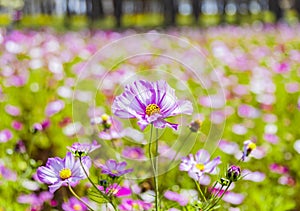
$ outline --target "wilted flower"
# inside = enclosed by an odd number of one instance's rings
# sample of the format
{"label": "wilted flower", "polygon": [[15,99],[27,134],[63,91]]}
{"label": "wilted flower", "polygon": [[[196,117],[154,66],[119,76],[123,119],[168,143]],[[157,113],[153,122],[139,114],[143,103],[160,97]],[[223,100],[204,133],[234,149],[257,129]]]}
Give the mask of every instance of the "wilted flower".
{"label": "wilted flower", "polygon": [[[72,197],[68,200],[69,201],[63,203],[62,205],[62,209],[65,211],[87,211],[88,209],[86,205],[82,202],[77,199],[78,198]],[[85,197],[81,198],[83,201],[88,203],[88,199]]]}
{"label": "wilted flower", "polygon": [[86,156],[93,151],[102,146],[98,144],[96,140],[94,140],[91,144],[89,143],[78,143],[80,142],[72,143],[74,144],[70,147],[67,147],[67,149],[71,151],[76,157],[81,157]]}
{"label": "wilted flower", "polygon": [[241,170],[239,166],[235,166],[233,165],[229,167],[226,173],[226,178],[231,181],[234,182],[238,180],[240,178],[241,174]]}
{"label": "wilted flower", "polygon": [[152,208],[152,204],[150,203],[145,202],[141,200],[126,199],[125,198],[119,206],[119,209],[122,211],[133,211],[150,210]]}
{"label": "wilted flower", "polygon": [[117,116],[121,118],[137,118],[139,125],[142,131],[148,126],[146,125],[153,124],[157,128],[164,128],[167,126],[172,128],[176,130],[178,128],[178,124],[171,123],[164,120],[165,118],[182,114],[192,114],[193,109],[192,104],[188,101],[179,101],[175,95],[175,90],[170,87],[166,82],[162,80],[154,82],[150,82],[142,80],[133,82],[125,87],[125,91],[120,95],[116,97],[113,103],[112,108],[113,113]]}
{"label": "wilted flower", "polygon": [[[87,178],[81,167],[79,160],[75,159],[71,152],[67,152],[66,158],[62,159],[57,157],[53,158],[49,158],[45,166],[39,167],[37,170],[37,175],[40,181],[44,183],[49,184],[49,192],[53,193],[62,186],[66,186],[68,185],[75,186],[81,180]],[[82,162],[87,172],[91,165],[91,159],[86,156],[82,158]]]}
{"label": "wilted flower", "polygon": [[129,173],[133,171],[133,169],[125,169],[125,168],[127,164],[125,161],[118,163],[114,160],[110,159],[111,160],[107,160],[105,165],[101,164],[98,164],[98,167],[102,169],[101,173],[106,174],[112,177],[119,177],[125,174]]}
{"label": "wilted flower", "polygon": [[256,148],[256,144],[250,140],[246,140],[244,143],[243,151],[242,160],[246,160],[244,159],[249,156],[252,151]]}

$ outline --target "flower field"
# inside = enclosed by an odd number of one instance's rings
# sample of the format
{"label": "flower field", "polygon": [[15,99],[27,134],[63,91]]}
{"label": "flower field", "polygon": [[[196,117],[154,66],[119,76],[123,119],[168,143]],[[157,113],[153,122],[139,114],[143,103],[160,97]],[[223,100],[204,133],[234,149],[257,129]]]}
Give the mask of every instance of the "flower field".
{"label": "flower field", "polygon": [[299,194],[300,123],[300,25],[254,25],[250,26],[221,26],[204,29],[188,28],[141,32],[132,30],[118,31],[100,31],[56,32],[50,29],[10,31],[0,28],[0,109],[1,114],[0,135],[0,211],[29,210],[63,210],[67,211],[94,210],[219,210],[242,211],[246,210],[279,211],[300,209]]}

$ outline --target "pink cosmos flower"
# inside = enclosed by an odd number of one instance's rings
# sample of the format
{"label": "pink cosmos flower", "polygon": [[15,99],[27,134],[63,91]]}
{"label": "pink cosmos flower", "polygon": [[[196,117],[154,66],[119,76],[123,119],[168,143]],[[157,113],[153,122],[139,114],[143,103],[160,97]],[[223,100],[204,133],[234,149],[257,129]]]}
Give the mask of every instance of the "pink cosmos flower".
{"label": "pink cosmos flower", "polygon": [[164,197],[172,201],[174,201],[178,203],[179,203],[180,206],[184,206],[188,204],[189,200],[187,197],[176,192],[170,191],[169,190],[164,193]]}
{"label": "pink cosmos flower", "polygon": [[47,106],[45,112],[45,114],[49,117],[57,113],[62,110],[65,106],[64,102],[62,100],[58,100],[56,101],[50,102]]}
{"label": "pink cosmos flower", "polygon": [[5,129],[1,131],[0,132],[0,143],[4,143],[8,141],[12,138],[12,134],[10,130],[6,129]]}
{"label": "pink cosmos flower", "polygon": [[152,208],[152,204],[150,203],[145,202],[141,200],[126,199],[125,198],[119,206],[119,209],[122,211],[133,211],[150,210]]}
{"label": "pink cosmos flower", "polygon": [[123,187],[119,185],[116,183],[115,183],[111,185],[106,188],[104,192],[104,188],[105,187],[101,186],[98,188],[106,194],[109,195],[112,195],[116,197],[120,197],[129,196],[131,194],[131,190],[129,188],[125,187]]}
{"label": "pink cosmos flower", "polygon": [[176,124],[165,121],[165,118],[182,114],[192,114],[193,108],[191,102],[187,101],[179,101],[175,95],[175,90],[170,87],[166,82],[162,80],[154,82],[150,82],[142,80],[133,82],[125,87],[125,91],[120,95],[116,97],[113,103],[112,108],[113,113],[117,116],[121,118],[137,118],[141,130],[144,130],[149,124],[153,124],[157,128],[165,128],[166,126],[177,130],[179,124]]}
{"label": "pink cosmos flower", "polygon": [[[49,184],[49,192],[53,193],[62,186],[69,186],[67,185],[76,186],[79,181],[86,178],[86,176],[83,171],[81,166],[79,160],[74,157],[71,152],[67,152],[66,158],[62,159],[58,157],[53,158],[49,158],[46,164],[46,166],[42,166],[37,169],[37,175],[40,181],[44,183]],[[87,172],[91,165],[91,159],[87,156],[82,158],[82,162]]]}
{"label": "pink cosmos flower", "polygon": [[[75,197],[71,197],[68,201],[63,203],[62,205],[62,209],[65,211],[87,211],[88,209],[85,204],[80,201],[76,198]],[[83,201],[88,203],[88,199],[85,197],[82,198]]]}

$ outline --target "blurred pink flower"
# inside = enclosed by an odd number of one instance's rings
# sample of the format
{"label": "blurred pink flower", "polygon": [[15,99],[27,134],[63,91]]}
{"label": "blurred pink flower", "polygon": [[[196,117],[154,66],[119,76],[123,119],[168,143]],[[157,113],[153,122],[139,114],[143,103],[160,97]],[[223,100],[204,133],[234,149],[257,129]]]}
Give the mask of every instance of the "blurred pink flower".
{"label": "blurred pink flower", "polygon": [[53,101],[49,103],[48,104],[45,110],[45,114],[49,117],[61,111],[65,106],[64,102],[61,100],[56,100],[58,101]]}
{"label": "blurred pink flower", "polygon": [[5,107],[5,111],[12,116],[19,116],[21,112],[19,108],[19,107],[11,105],[6,105]]}
{"label": "blurred pink flower", "polygon": [[12,134],[10,130],[6,129],[5,129],[1,131],[0,132],[0,143],[4,143],[8,141],[12,138]]}

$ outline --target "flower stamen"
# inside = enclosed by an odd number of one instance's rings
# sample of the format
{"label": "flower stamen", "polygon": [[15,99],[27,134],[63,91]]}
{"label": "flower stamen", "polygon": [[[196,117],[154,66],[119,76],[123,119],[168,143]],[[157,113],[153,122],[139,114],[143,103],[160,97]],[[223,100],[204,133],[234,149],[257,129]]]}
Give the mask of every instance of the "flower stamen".
{"label": "flower stamen", "polygon": [[64,180],[70,178],[72,174],[71,170],[68,168],[63,168],[59,173],[60,178]]}
{"label": "flower stamen", "polygon": [[196,164],[196,168],[200,170],[201,171],[203,171],[205,167],[203,164],[199,163],[200,164]]}
{"label": "flower stamen", "polygon": [[154,104],[149,104],[146,108],[146,109],[145,113],[149,116],[150,116],[156,113],[160,113],[160,107],[158,105]]}

